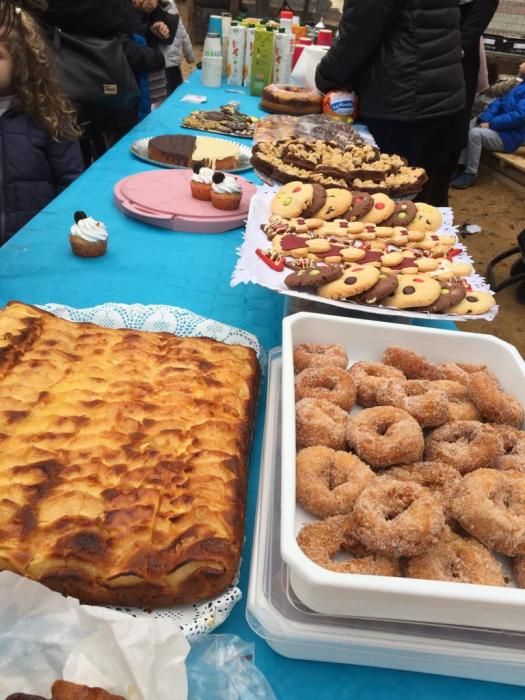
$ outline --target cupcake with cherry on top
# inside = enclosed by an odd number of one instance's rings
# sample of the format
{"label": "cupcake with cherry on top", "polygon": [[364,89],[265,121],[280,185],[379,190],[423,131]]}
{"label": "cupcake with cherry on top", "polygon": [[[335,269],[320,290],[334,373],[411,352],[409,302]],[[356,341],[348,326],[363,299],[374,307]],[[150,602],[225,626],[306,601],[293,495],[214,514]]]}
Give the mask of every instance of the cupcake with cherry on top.
{"label": "cupcake with cherry on top", "polygon": [[201,166],[201,164],[197,164],[193,166],[193,174],[190,183],[192,197],[198,200],[205,201],[210,201],[211,197],[212,183],[212,178],[215,172],[213,169]]}
{"label": "cupcake with cherry on top", "polygon": [[212,205],[217,208],[223,210],[234,210],[239,208],[242,196],[242,188],[240,182],[236,177],[219,172],[216,172],[212,177],[211,200]]}
{"label": "cupcake with cherry on top", "polygon": [[75,255],[88,258],[99,257],[105,254],[108,242],[108,233],[104,224],[88,216],[83,211],[77,211],[74,215],[75,223],[71,226],[69,238],[72,250]]}

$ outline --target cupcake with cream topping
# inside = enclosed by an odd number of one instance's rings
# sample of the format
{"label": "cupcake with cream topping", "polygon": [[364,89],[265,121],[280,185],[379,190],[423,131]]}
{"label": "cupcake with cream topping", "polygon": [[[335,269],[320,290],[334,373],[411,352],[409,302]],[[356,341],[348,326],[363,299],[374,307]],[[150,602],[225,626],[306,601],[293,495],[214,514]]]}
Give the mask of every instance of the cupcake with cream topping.
{"label": "cupcake with cream topping", "polygon": [[79,211],[74,214],[75,224],[71,227],[69,239],[73,253],[81,257],[99,257],[105,254],[107,248],[108,238],[108,233],[104,224],[89,217],[83,212]]}
{"label": "cupcake with cream topping", "polygon": [[223,210],[234,210],[239,208],[242,196],[242,188],[240,183],[236,177],[219,172],[215,172],[212,179],[211,198],[211,203],[215,208]]}
{"label": "cupcake with cream topping", "polygon": [[215,172],[214,170],[206,167],[201,167],[201,164],[196,164],[193,168],[193,175],[190,182],[192,197],[198,200],[205,201],[210,201],[211,197],[212,182],[212,178]]}

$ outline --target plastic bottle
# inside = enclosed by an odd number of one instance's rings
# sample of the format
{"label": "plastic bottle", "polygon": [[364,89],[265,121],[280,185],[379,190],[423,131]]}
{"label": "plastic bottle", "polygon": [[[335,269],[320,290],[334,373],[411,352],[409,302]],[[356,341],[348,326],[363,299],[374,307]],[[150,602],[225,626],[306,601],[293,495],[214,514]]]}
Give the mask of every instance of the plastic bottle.
{"label": "plastic bottle", "polygon": [[274,55],[273,82],[280,84],[286,84],[290,82],[292,66],[292,59],[294,48],[294,39],[293,34],[288,33],[284,27],[279,29],[275,36]]}
{"label": "plastic bottle", "polygon": [[285,29],[287,33],[291,33],[293,24],[293,12],[291,11],[284,10],[280,12],[279,21],[280,27]]}
{"label": "plastic bottle", "polygon": [[201,80],[202,85],[208,87],[220,87],[221,85],[223,59],[222,55],[221,36],[217,33],[208,33],[204,42],[202,63]]}

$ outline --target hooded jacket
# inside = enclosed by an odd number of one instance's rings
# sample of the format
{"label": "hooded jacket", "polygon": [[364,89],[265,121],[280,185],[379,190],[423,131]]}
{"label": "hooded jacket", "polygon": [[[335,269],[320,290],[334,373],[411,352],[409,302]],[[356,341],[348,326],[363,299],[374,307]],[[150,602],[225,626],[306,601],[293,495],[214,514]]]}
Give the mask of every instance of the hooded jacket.
{"label": "hooded jacket", "polygon": [[323,93],[337,88],[353,90],[359,95],[361,114],[366,117],[403,121],[414,121],[434,118],[456,113],[462,109],[465,100],[461,53],[460,14],[458,0],[346,0],[339,28],[339,37],[318,66],[316,77],[317,86]]}
{"label": "hooded jacket", "polygon": [[30,118],[12,107],[0,117],[0,245],[13,235],[65,188],[83,171],[83,163],[79,144],[74,142],[54,142],[45,130],[35,125]]}
{"label": "hooded jacket", "polygon": [[525,80],[504,95],[493,101],[478,118],[478,122],[485,122],[489,124],[490,129],[496,131],[499,135],[503,142],[505,147],[505,152],[512,152],[518,149],[521,145],[525,144]]}

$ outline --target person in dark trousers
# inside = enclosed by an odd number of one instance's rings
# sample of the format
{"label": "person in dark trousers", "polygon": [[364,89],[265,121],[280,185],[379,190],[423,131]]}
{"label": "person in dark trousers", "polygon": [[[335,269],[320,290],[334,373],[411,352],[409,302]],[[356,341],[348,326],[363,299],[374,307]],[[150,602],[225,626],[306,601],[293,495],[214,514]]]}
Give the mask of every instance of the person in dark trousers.
{"label": "person in dark trousers", "polygon": [[444,207],[448,202],[448,184],[461,150],[461,121],[465,100],[464,80],[461,59],[460,11],[457,0],[346,0],[339,28],[339,37],[318,66],[316,77],[317,86],[323,93],[340,88],[353,90],[359,95],[361,118],[368,126],[380,149],[388,153],[397,153],[405,158],[410,165],[424,167],[430,177],[419,198],[431,204]]}
{"label": "person in dark trousers", "polygon": [[9,14],[0,4],[0,245],[10,238],[82,172],[83,166],[78,140],[80,130],[77,126],[73,107],[62,94],[57,77],[52,68],[47,45],[36,23],[28,12],[18,7]]}

